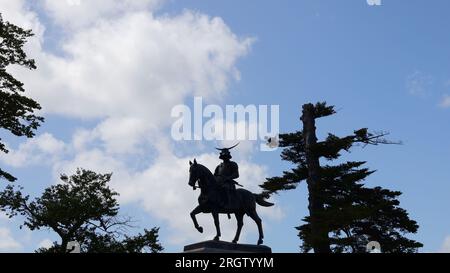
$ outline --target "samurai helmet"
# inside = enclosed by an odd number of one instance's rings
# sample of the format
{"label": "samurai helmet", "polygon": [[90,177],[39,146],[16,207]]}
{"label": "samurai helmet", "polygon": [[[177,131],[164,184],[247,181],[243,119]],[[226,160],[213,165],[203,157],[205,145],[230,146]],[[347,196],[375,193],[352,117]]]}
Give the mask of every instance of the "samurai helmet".
{"label": "samurai helmet", "polygon": [[238,145],[240,143],[235,144],[235,145],[228,148],[215,148],[220,151],[219,159],[225,160],[226,159],[231,159],[232,157],[229,150],[230,150]]}

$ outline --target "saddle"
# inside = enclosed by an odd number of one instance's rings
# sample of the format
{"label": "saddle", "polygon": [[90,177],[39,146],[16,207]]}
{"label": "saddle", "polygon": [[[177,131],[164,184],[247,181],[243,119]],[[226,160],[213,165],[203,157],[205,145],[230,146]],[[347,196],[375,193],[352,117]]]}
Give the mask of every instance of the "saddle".
{"label": "saddle", "polygon": [[239,208],[239,203],[238,196],[236,193],[236,185],[240,185],[234,180],[225,180],[218,178],[219,179],[215,178],[218,184],[219,185],[217,194],[214,198],[220,209],[231,210],[233,210]]}

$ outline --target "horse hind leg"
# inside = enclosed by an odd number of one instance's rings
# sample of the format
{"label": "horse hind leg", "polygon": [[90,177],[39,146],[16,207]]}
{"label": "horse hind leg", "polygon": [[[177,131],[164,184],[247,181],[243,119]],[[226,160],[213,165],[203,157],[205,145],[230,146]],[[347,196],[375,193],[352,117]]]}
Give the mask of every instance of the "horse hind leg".
{"label": "horse hind leg", "polygon": [[263,233],[262,222],[256,211],[257,210],[253,210],[248,213],[247,213],[249,217],[253,219],[257,225],[259,233],[259,238],[257,244],[260,245],[263,243],[264,234]]}
{"label": "horse hind leg", "polygon": [[232,242],[236,244],[239,239],[240,235],[243,224],[243,218],[244,214],[242,213],[235,213],[235,215],[237,222],[237,229],[236,234]]}

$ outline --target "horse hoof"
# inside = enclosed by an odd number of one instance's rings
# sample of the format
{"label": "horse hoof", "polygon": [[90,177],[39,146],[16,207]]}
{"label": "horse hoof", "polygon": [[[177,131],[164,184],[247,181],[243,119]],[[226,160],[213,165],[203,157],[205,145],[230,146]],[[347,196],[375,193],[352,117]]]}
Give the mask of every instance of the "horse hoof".
{"label": "horse hoof", "polygon": [[232,243],[237,244],[237,240],[233,240]]}
{"label": "horse hoof", "polygon": [[263,240],[261,239],[259,239],[257,243],[257,245],[259,245],[263,244]]}
{"label": "horse hoof", "polygon": [[219,237],[218,236],[214,237],[213,241],[214,240],[215,241],[219,241]]}
{"label": "horse hoof", "polygon": [[200,227],[197,227],[197,230],[201,233],[203,233],[203,229],[200,225]]}

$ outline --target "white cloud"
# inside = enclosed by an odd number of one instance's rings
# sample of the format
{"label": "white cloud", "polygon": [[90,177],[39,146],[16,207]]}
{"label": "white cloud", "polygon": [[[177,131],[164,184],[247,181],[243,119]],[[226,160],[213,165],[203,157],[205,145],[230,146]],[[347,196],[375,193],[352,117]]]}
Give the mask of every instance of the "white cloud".
{"label": "white cloud", "polygon": [[47,238],[48,239],[45,239],[39,242],[38,247],[37,245],[37,249],[42,248],[49,248],[53,246],[53,241]]}
{"label": "white cloud", "polygon": [[[203,14],[187,11],[177,16],[166,16],[155,17],[151,12],[129,9],[127,13],[108,19],[100,16],[93,27],[76,29],[60,44],[64,52],[64,58],[42,50],[42,34],[38,33],[29,47],[30,56],[36,59],[38,68],[36,71],[12,69],[23,81],[27,90],[42,106],[44,112],[79,118],[93,118],[101,120],[93,130],[82,130],[85,136],[103,141],[110,153],[133,153],[137,146],[148,139],[152,131],[159,131],[171,123],[170,109],[193,95],[200,95],[212,99],[224,95],[230,80],[239,78],[239,74],[235,66],[238,59],[247,53],[252,42],[252,38],[238,38],[219,17],[211,18]],[[40,23],[33,21],[33,26],[44,29]],[[66,2],[54,5],[67,5]]]}
{"label": "white cloud", "polygon": [[[4,21],[8,21],[17,25],[25,29],[32,29],[34,36],[28,39],[24,47],[29,54],[33,58],[41,52],[42,48],[44,32],[45,32],[45,26],[41,24],[38,17],[36,13],[30,10],[27,3],[23,0],[17,0],[13,1],[7,0],[0,0],[0,7],[1,15]],[[8,70],[12,71],[16,71],[18,69],[9,67],[8,66]],[[20,71],[27,70],[22,68]]]}
{"label": "white cloud", "polygon": [[95,140],[99,140],[108,153],[115,154],[135,154],[140,152],[137,148],[138,144],[144,140],[146,140],[151,133],[148,124],[145,123],[144,119],[131,117],[115,117],[102,120],[93,130],[81,129],[77,130],[73,136],[73,144],[75,149],[79,151],[88,148]]}
{"label": "white cloud", "polygon": [[440,107],[445,108],[449,108],[450,106],[450,95],[446,94],[442,97],[442,98],[439,104]]}
{"label": "white cloud", "polygon": [[[58,167],[57,173],[73,173],[75,169],[83,164],[93,170],[101,172],[109,172],[114,169],[114,174],[112,178],[112,187],[120,193],[119,200],[121,204],[136,203],[154,216],[165,221],[170,231],[170,243],[177,244],[195,240],[211,239],[215,231],[210,215],[199,215],[199,220],[205,228],[205,234],[196,233],[188,213],[197,205],[198,191],[193,192],[188,183],[189,160],[196,158],[198,162],[207,166],[212,172],[219,161],[216,154],[200,154],[187,157],[179,157],[175,156],[169,143],[163,141],[158,144],[159,154],[152,164],[143,170],[133,172],[118,160],[111,159],[99,150],[79,154],[73,161],[64,163]],[[267,176],[266,168],[244,160],[239,161],[240,171],[239,183],[243,184],[246,189],[256,193],[261,190],[257,187]],[[283,211],[278,206],[268,208],[259,207],[258,212],[267,220],[278,220],[284,216]],[[235,219],[231,221],[223,220],[223,238],[229,240],[233,238],[236,226]],[[250,232],[256,238],[254,223],[249,222],[243,232],[243,238]]]}
{"label": "white cloud", "polygon": [[445,238],[440,250],[438,251],[441,252],[446,253],[450,253],[450,236],[448,236]]}
{"label": "white cloud", "polygon": [[10,221],[11,219],[5,212],[1,211],[0,212],[0,221]]}
{"label": "white cloud", "polygon": [[[55,23],[66,29],[68,37],[60,41],[63,54],[57,55],[43,50],[43,33],[44,27],[34,14],[18,4],[11,8],[19,14],[29,14],[24,17],[33,28],[42,29],[28,46],[30,55],[37,60],[37,71],[13,70],[24,83],[27,92],[40,102],[44,112],[81,119],[89,119],[98,121],[93,128],[79,128],[74,134],[70,143],[63,144],[48,134],[27,142],[11,153],[11,163],[19,167],[44,155],[60,154],[66,151],[72,156],[52,161],[55,178],[60,173],[72,174],[78,166],[101,172],[114,172],[112,185],[120,194],[120,203],[136,203],[154,216],[165,221],[172,235],[171,242],[178,243],[196,239],[212,238],[214,231],[211,216],[200,215],[199,220],[205,228],[205,235],[195,233],[189,214],[197,203],[198,192],[194,192],[187,186],[188,172],[188,157],[175,156],[171,141],[163,132],[173,121],[170,115],[171,108],[193,96],[202,96],[206,99],[212,100],[225,96],[230,81],[239,79],[236,62],[249,51],[253,39],[237,37],[220,18],[190,11],[174,16],[155,16],[152,11],[154,1],[126,1],[124,5],[119,1],[81,1],[79,6],[75,2],[56,1],[45,1],[45,7]],[[259,192],[257,185],[264,181],[267,173],[265,168],[250,161],[252,143],[243,143],[239,163],[241,176],[238,181],[248,189]],[[141,170],[133,170],[127,163],[127,159],[142,153],[139,146],[148,142],[150,138],[158,143],[150,143],[157,152],[151,163],[146,164]],[[213,170],[219,162],[216,154],[203,153],[196,156],[198,161]],[[259,212],[271,219],[278,219],[284,215],[280,208],[259,208]],[[236,225],[235,221],[223,221],[224,239],[233,239]],[[246,223],[242,239],[250,231],[256,238],[254,223]],[[141,5],[149,5],[146,10],[141,10]],[[7,4],[2,0],[0,8]],[[99,7],[100,3],[109,3]]]}
{"label": "white cloud", "polygon": [[83,168],[103,173],[109,173],[114,172],[116,179],[119,179],[120,174],[124,172],[119,171],[119,175],[117,174],[116,170],[122,170],[126,169],[125,165],[119,160],[109,156],[100,149],[96,148],[94,149],[88,150],[76,153],[72,160],[62,160],[57,162],[53,165],[54,175],[55,178],[59,178],[59,174],[64,173],[68,175],[75,173],[77,168]]}
{"label": "white cloud", "polygon": [[193,94],[211,97],[223,95],[230,79],[237,78],[236,62],[238,58],[246,54],[251,43],[249,38],[241,39],[235,36],[220,18],[211,18],[202,14],[187,11],[176,17],[154,17],[150,12],[139,12],[129,13],[112,21],[102,21],[94,27],[77,31],[61,45],[68,57],[64,58],[40,51],[32,55],[37,59],[38,71],[16,71],[24,81],[29,92],[42,104],[44,111],[82,118],[129,117],[145,119],[146,125],[156,127],[164,121],[170,121],[170,109],[174,106]]}
{"label": "white cloud", "polygon": [[36,14],[29,9],[24,0],[11,1],[9,0],[0,0],[1,14],[4,20],[12,22],[24,28],[28,29],[33,28],[33,32],[36,33],[41,34],[43,30],[41,24],[40,26],[39,20]]}
{"label": "white cloud", "polygon": [[82,0],[44,0],[44,6],[51,18],[58,24],[70,29],[86,27],[96,22],[100,18],[109,18],[119,16],[125,12],[130,12],[142,10],[149,10],[157,7],[164,1],[160,0]]}
{"label": "white cloud", "polygon": [[103,142],[107,151],[111,153],[132,153],[136,154],[141,152],[136,148],[141,141],[149,140],[149,136],[153,135],[148,124],[146,124],[144,119],[136,118],[108,118],[97,126],[94,131]]}
{"label": "white cloud", "polygon": [[43,163],[48,164],[55,161],[62,156],[66,147],[63,141],[56,139],[52,134],[44,133],[36,137],[29,139],[25,142],[20,144],[16,150],[9,148],[9,153],[5,154],[0,152],[0,161],[8,165],[16,167],[21,167],[27,165],[31,165],[39,163]]}
{"label": "white cloud", "polygon": [[9,229],[8,228],[0,227],[0,251],[3,252],[14,252],[20,250],[22,247],[20,243],[13,238]]}
{"label": "white cloud", "polygon": [[[110,144],[109,149],[113,152],[121,152],[135,145],[151,129],[161,130],[161,126],[168,126],[172,121],[169,109],[194,95],[201,95],[208,99],[224,95],[230,80],[240,78],[236,66],[237,60],[248,52],[253,39],[237,37],[219,17],[212,18],[204,14],[188,11],[176,16],[167,15],[156,17],[148,10],[141,11],[142,5],[153,5],[155,1],[116,0],[102,1],[98,0],[84,1],[75,7],[66,1],[45,1],[45,7],[68,20],[83,20],[91,15],[83,12],[76,16],[69,14],[78,9],[96,10],[96,25],[71,31],[65,39],[60,41],[64,56],[57,55],[43,50],[43,32],[45,28],[34,13],[28,9],[24,1],[0,1],[0,7],[7,13],[4,17],[14,23],[31,28],[36,34],[27,45],[30,56],[36,59],[38,70],[32,71],[15,68],[11,69],[24,83],[28,93],[41,103],[44,112],[79,118],[93,118],[102,120],[92,134]],[[133,129],[128,132],[129,146],[118,143],[126,129]],[[128,12],[109,17],[103,10],[123,10]],[[99,5],[103,6],[98,11],[94,8]]]}

